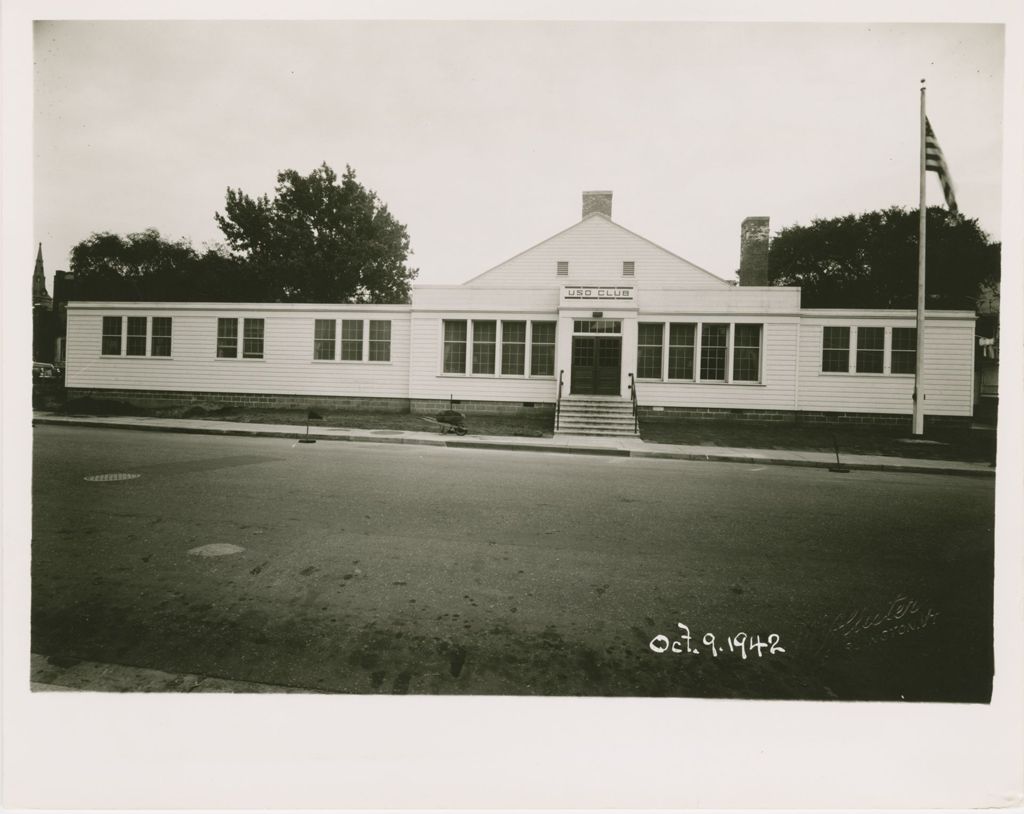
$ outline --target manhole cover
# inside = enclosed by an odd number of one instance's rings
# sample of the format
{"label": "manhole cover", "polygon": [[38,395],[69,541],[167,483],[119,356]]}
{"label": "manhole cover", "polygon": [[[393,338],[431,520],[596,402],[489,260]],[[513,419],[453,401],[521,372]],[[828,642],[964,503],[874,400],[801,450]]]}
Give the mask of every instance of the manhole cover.
{"label": "manhole cover", "polygon": [[371,430],[369,434],[376,435],[399,435],[403,434],[403,431],[383,429],[377,430]]}
{"label": "manhole cover", "polygon": [[90,476],[86,476],[84,480],[92,482],[106,482],[125,481],[139,478],[141,474],[117,473],[110,473]]}
{"label": "manhole cover", "polygon": [[189,555],[204,557],[212,557],[241,553],[246,549],[238,545],[223,543],[215,543],[194,548],[188,551]]}

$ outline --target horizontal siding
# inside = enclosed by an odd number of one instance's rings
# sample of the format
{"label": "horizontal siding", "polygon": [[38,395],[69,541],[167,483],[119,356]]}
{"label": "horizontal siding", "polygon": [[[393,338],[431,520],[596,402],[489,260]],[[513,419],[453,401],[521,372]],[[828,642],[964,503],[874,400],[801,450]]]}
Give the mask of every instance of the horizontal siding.
{"label": "horizontal siding", "polygon": [[[409,313],[381,313],[370,310],[346,310],[341,314],[329,310],[293,312],[258,311],[232,312],[230,316],[262,317],[265,321],[264,356],[262,360],[216,358],[217,314],[174,310],[166,307],[149,310],[77,310],[71,306],[68,316],[67,386],[78,388],[114,388],[288,394],[408,397]],[[315,319],[334,319],[342,316],[347,319],[391,319],[391,363],[313,361],[313,328]],[[101,351],[102,316],[121,316],[130,313],[172,317],[172,358],[102,356]]]}
{"label": "horizontal siding", "polygon": [[[415,314],[412,319],[410,397],[416,399],[446,399],[450,396],[461,400],[555,402],[557,385],[554,377],[521,377],[442,374],[442,317],[438,315],[425,315]],[[482,314],[478,313],[468,314],[455,312],[444,316],[450,319],[540,320],[555,321],[556,314],[540,316],[516,312]],[[471,358],[472,348],[467,346],[467,355]]]}
{"label": "horizontal siding", "polygon": [[[799,406],[800,410],[913,414],[913,375],[861,374],[827,374],[821,372],[823,325],[861,325],[881,327],[915,327],[912,319],[893,319],[881,314],[873,319],[816,318],[804,320],[801,329],[799,364]],[[974,344],[974,322],[972,317],[957,319],[927,320],[925,327],[925,350],[923,383],[925,414],[936,415],[970,416],[973,409],[972,383]]]}
{"label": "horizontal siding", "polygon": [[[715,289],[727,286],[726,282],[602,217],[588,218],[567,230],[492,269],[467,283],[471,287],[509,287],[540,288],[565,284],[632,284],[640,287],[661,288],[669,287],[703,289]],[[635,277],[623,277],[623,261],[635,261]],[[556,263],[568,260],[568,276],[556,276]]]}

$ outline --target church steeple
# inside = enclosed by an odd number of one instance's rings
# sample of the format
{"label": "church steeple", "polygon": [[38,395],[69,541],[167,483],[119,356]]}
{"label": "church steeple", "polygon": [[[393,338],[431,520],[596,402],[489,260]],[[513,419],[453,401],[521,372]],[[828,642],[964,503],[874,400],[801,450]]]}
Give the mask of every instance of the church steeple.
{"label": "church steeple", "polygon": [[42,250],[42,243],[39,244],[33,276],[33,308],[42,307],[48,309],[52,307],[52,300],[46,289],[46,285],[43,265]]}

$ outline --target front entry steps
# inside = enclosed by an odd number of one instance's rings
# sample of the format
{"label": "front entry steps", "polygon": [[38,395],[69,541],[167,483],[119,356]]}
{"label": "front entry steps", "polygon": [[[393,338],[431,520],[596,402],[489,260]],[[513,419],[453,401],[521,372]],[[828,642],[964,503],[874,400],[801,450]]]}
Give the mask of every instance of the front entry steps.
{"label": "front entry steps", "polygon": [[562,398],[556,435],[576,435],[637,437],[631,400],[619,397],[571,395]]}

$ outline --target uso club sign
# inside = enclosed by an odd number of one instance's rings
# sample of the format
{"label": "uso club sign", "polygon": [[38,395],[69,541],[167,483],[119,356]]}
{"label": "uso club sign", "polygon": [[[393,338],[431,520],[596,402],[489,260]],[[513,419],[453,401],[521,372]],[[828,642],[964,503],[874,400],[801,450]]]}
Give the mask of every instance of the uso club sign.
{"label": "uso club sign", "polygon": [[570,287],[563,287],[563,299],[567,301],[634,301],[634,287]]}

